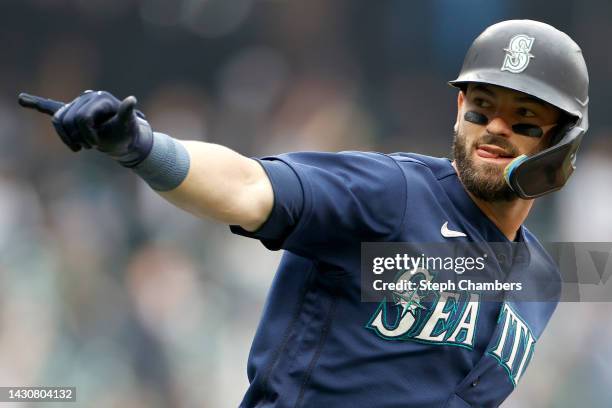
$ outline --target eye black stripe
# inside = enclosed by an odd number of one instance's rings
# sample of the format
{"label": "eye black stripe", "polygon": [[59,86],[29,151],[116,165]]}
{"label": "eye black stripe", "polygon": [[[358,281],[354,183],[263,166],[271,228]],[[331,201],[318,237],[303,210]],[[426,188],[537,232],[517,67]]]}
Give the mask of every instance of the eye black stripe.
{"label": "eye black stripe", "polygon": [[530,137],[538,138],[542,137],[543,133],[542,128],[536,125],[528,124],[523,124],[519,123],[512,126],[513,131],[518,134]]}
{"label": "eye black stripe", "polygon": [[464,118],[466,121],[480,125],[484,125],[488,124],[488,118],[484,115],[480,113],[473,111],[469,111],[465,113]]}
{"label": "eye black stripe", "polygon": [[[536,125],[523,123],[520,123],[512,125],[512,130],[516,133],[525,136],[529,137],[538,138],[542,137],[544,133],[542,128]],[[474,111],[467,111],[464,116],[464,119],[469,122],[479,125],[486,125],[490,122],[487,116],[481,113]]]}

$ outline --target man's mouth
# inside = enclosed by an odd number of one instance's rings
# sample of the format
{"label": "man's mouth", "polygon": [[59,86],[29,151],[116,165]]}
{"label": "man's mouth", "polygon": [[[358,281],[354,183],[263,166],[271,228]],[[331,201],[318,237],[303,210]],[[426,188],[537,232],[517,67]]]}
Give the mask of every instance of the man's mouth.
{"label": "man's mouth", "polygon": [[516,155],[498,146],[490,144],[482,144],[477,147],[476,152],[477,155],[482,158],[489,159],[511,160],[515,158]]}

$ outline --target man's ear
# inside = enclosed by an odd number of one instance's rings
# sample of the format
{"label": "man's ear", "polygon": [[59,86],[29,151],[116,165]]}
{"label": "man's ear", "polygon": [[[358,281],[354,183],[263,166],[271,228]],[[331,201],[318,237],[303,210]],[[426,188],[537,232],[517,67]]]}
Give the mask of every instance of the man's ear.
{"label": "man's ear", "polygon": [[454,125],[454,130],[456,134],[458,131],[458,127],[464,102],[465,100],[465,96],[462,90],[461,89],[458,93],[457,102],[457,116],[456,121]]}

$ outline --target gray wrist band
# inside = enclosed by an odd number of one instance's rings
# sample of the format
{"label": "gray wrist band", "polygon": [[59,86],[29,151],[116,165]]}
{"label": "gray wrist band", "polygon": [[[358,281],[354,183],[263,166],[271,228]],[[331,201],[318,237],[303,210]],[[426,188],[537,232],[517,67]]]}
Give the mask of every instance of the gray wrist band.
{"label": "gray wrist band", "polygon": [[153,132],[153,145],[150,154],[139,164],[131,169],[137,174],[156,191],[169,191],[179,186],[186,177],[190,166],[190,160],[188,152],[182,144],[171,137],[161,133]]}

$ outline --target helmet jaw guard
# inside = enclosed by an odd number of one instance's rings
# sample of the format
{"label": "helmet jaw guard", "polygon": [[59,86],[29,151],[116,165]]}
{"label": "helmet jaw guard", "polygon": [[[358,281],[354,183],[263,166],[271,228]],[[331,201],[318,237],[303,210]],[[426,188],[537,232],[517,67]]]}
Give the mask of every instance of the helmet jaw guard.
{"label": "helmet jaw guard", "polygon": [[523,155],[516,158],[507,166],[504,172],[504,177],[507,183],[518,196],[524,199],[532,199],[561,189],[565,184],[575,169],[576,154],[584,134],[585,130],[579,127],[574,126],[567,131],[561,141],[553,146],[530,157]]}
{"label": "helmet jaw guard", "polygon": [[548,148],[532,156],[521,156],[512,161],[505,169],[504,176],[508,185],[523,199],[532,199],[557,190],[563,187],[575,168],[576,154],[583,136],[588,128],[588,72],[580,48],[569,36],[549,25],[531,20],[511,20],[498,23],[486,29],[473,43],[467,53],[459,77],[448,84],[462,89],[470,83],[490,84],[529,94],[558,108],[571,117],[571,122],[560,128],[555,142]]}

